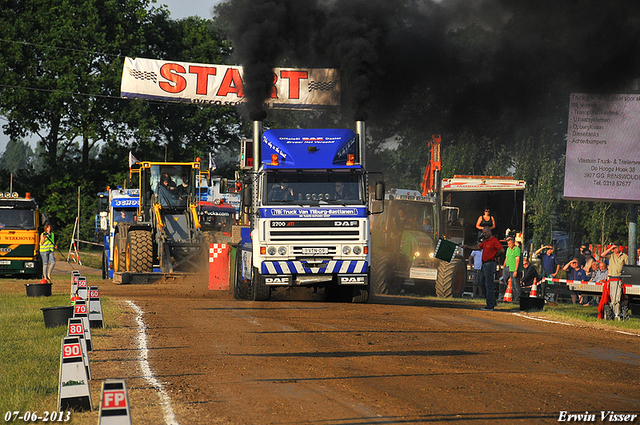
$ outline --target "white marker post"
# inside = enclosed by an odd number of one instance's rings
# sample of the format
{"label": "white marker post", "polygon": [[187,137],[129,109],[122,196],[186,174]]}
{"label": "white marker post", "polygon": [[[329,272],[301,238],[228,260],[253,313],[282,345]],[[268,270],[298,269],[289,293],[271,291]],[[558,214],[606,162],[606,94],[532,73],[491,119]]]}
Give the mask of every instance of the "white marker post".
{"label": "white marker post", "polygon": [[87,348],[86,343],[84,336],[84,327],[82,318],[68,318],[68,336],[73,337],[78,337],[80,341],[82,347],[82,351],[84,362],[87,372],[88,379],[92,380]]}
{"label": "white marker post", "polygon": [[89,293],[89,320],[91,328],[100,328],[104,327],[104,323],[99,290],[98,286],[90,286]]}
{"label": "white marker post", "polygon": [[72,273],[71,280],[71,297],[75,296],[77,294],[77,290],[78,280],[80,276],[80,272],[76,270],[75,269]]}
{"label": "white marker post", "polygon": [[88,298],[88,287],[89,289],[88,283],[86,277],[80,276],[78,279],[77,292],[78,296],[85,300],[89,299]]}
{"label": "white marker post", "polygon": [[88,315],[88,311],[87,306],[85,300],[78,300],[75,302],[73,316],[75,318],[81,318],[83,321],[84,329],[84,333],[88,351],[93,351],[92,347],[92,343],[90,325]]}
{"label": "white marker post", "polygon": [[64,411],[73,409],[79,411],[92,411],[91,397],[88,382],[88,378],[85,366],[83,362],[82,346],[78,337],[64,337],[62,341],[62,348],[60,360],[60,366],[58,400],[58,411]]}
{"label": "white marker post", "polygon": [[102,393],[99,416],[99,425],[131,425],[132,423],[127,388],[125,380],[119,379],[106,379],[102,385]]}

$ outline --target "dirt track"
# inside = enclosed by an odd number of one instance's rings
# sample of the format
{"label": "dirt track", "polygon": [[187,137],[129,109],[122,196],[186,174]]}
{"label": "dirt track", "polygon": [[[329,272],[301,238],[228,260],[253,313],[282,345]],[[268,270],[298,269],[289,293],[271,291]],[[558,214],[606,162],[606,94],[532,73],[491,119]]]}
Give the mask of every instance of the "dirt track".
{"label": "dirt track", "polygon": [[[151,369],[169,395],[178,424],[368,424],[452,422],[457,423],[556,423],[561,411],[573,414],[596,413],[600,423],[600,410],[640,414],[640,337],[591,328],[540,322],[504,311],[482,312],[474,304],[387,297],[362,305],[324,303],[318,295],[291,293],[289,297],[275,296],[273,302],[235,302],[229,292],[209,292],[203,283],[136,285],[116,285],[105,281],[100,284],[102,294],[121,300],[133,300],[145,313]],[[137,423],[158,423],[156,418],[135,417]],[[160,403],[149,395],[150,410],[160,410]],[[130,371],[131,376],[139,378],[140,372]]]}

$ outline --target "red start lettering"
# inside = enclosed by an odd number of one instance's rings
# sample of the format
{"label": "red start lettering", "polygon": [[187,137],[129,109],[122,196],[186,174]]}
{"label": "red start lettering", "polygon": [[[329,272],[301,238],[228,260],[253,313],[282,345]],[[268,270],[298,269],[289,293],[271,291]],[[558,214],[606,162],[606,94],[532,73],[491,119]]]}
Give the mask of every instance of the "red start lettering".
{"label": "red start lettering", "polygon": [[178,64],[172,63],[167,63],[162,66],[160,70],[160,74],[166,79],[172,83],[166,82],[160,82],[159,85],[161,89],[167,92],[172,93],[177,93],[181,92],[186,88],[187,84],[186,80],[180,73],[184,74],[186,71],[184,67]]}
{"label": "red start lettering", "polygon": [[219,88],[217,92],[217,96],[225,96],[230,93],[235,93],[239,97],[243,97],[243,82],[240,76],[239,70],[235,68],[229,68],[226,72],[221,83]]}
{"label": "red start lettering", "polygon": [[[185,75],[187,71],[184,66],[176,63],[165,63],[160,69],[160,74],[168,81],[163,81],[159,82],[159,87],[166,92],[171,93],[179,93],[185,90],[188,84]],[[300,95],[301,81],[309,78],[308,71],[285,70],[281,70],[279,77],[275,72],[273,75],[273,83],[271,89],[271,98],[275,99],[278,97],[276,85],[278,78],[288,80],[288,99],[299,99]],[[234,94],[239,98],[244,98],[244,87],[239,68],[227,68],[216,92],[216,96],[224,97],[230,94]],[[195,93],[198,95],[208,95],[209,81],[209,76],[217,76],[217,67],[211,66],[189,65],[188,74],[196,74],[196,82]]]}
{"label": "red start lettering", "polygon": [[289,80],[289,99],[299,99],[300,95],[300,80],[308,78],[308,71],[284,71],[284,69],[281,73],[281,78]]}
{"label": "red start lettering", "polygon": [[215,67],[193,66],[189,66],[189,73],[197,74],[196,94],[205,95],[207,94],[208,78],[209,75],[214,75],[215,77],[217,71]]}

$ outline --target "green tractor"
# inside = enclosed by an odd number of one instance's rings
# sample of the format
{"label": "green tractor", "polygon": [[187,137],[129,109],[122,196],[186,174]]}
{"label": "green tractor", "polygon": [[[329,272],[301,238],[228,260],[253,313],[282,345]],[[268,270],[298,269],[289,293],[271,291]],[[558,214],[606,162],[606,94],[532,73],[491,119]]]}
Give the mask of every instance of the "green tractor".
{"label": "green tractor", "polygon": [[434,294],[439,297],[461,297],[466,284],[466,266],[461,252],[457,252],[452,261],[443,261],[435,257],[435,248],[443,232],[436,199],[431,196],[422,196],[419,191],[400,189],[390,189],[385,196],[385,208],[381,214],[373,216],[371,225],[372,241],[371,287],[374,292],[381,294],[398,294],[402,291],[425,294]]}

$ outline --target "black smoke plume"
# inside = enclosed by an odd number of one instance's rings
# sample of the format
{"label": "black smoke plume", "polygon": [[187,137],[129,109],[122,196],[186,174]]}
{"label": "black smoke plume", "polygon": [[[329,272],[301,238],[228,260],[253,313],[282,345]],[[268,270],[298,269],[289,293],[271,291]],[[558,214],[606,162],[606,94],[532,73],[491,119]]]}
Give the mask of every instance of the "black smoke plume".
{"label": "black smoke plume", "polygon": [[567,99],[570,92],[612,92],[628,89],[632,81],[640,76],[640,3],[636,0],[570,0],[290,0],[227,0],[224,17],[231,23],[236,62],[245,67],[245,90],[249,111],[258,110],[270,93],[272,82],[272,68],[280,66],[319,67],[338,67],[342,73],[342,87],[346,105],[354,116],[392,117],[408,105],[418,105],[428,113],[434,109],[447,112],[451,124],[480,123],[509,114],[520,118],[532,115],[558,101],[554,96]]}

